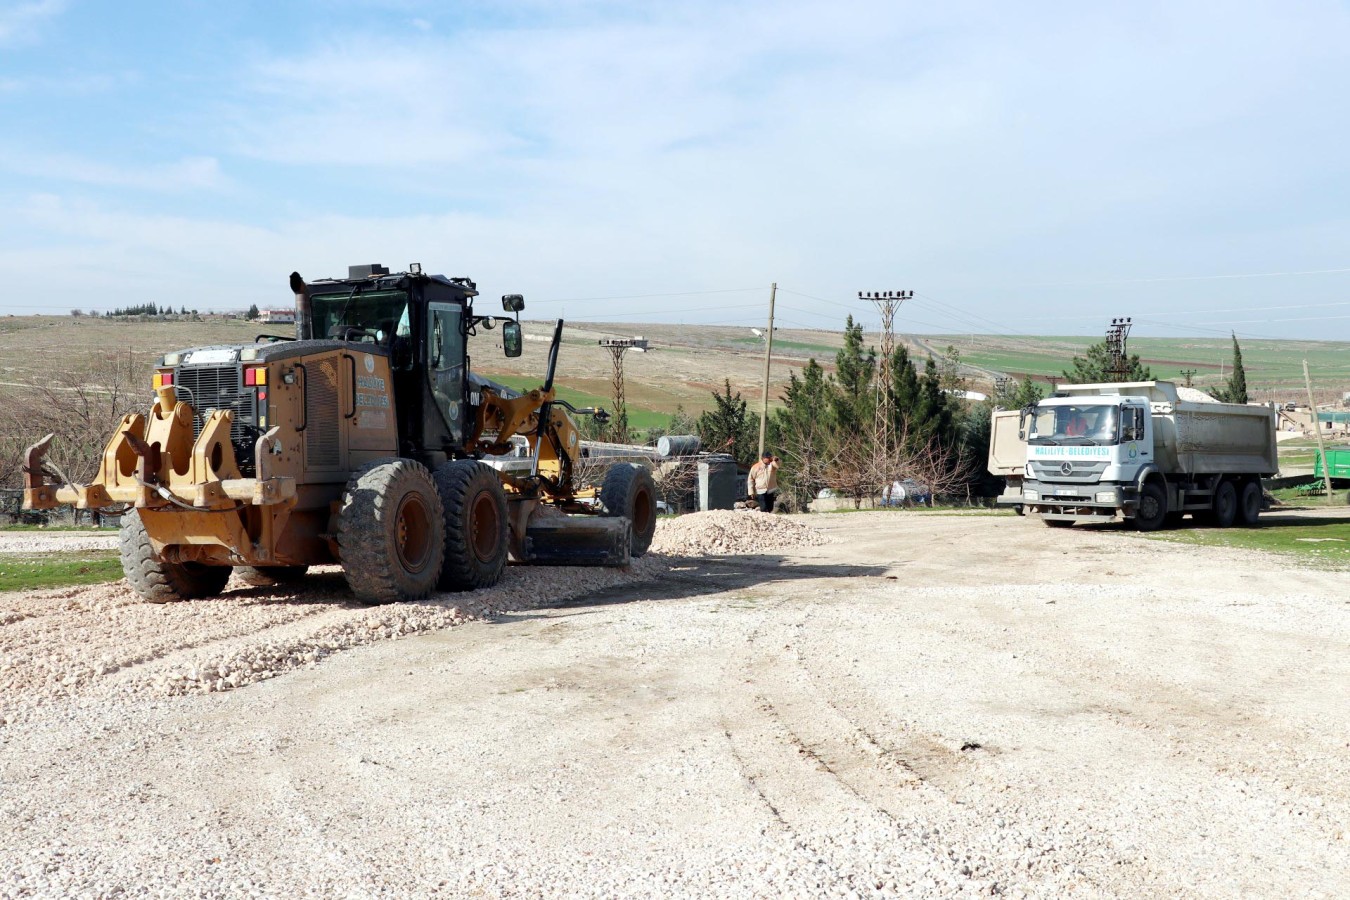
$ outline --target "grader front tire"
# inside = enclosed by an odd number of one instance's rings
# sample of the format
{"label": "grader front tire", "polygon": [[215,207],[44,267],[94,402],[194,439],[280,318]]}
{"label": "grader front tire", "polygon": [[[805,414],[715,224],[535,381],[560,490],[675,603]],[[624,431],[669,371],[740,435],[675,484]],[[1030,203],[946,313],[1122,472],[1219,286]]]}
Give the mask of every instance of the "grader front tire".
{"label": "grader front tire", "polygon": [[172,563],[159,560],[155,554],[142,521],[134,509],[123,515],[119,536],[119,555],[126,580],[131,587],[146,600],[153,603],[166,603],[217,596],[223,590],[232,570],[229,566],[210,566],[197,563]]}
{"label": "grader front tire", "polygon": [[483,463],[472,460],[453,460],[436,467],[434,478],[444,513],[445,559],[438,585],[441,590],[462,591],[493,586],[499,582],[505,567],[510,546],[507,504],[504,491],[496,471]]}
{"label": "grader front tire", "polygon": [[336,537],[346,580],[358,600],[373,604],[425,599],[435,588],[442,567],[445,545],[442,506],[430,473],[419,463],[404,459],[372,462],[354,473],[345,488],[339,513]]}

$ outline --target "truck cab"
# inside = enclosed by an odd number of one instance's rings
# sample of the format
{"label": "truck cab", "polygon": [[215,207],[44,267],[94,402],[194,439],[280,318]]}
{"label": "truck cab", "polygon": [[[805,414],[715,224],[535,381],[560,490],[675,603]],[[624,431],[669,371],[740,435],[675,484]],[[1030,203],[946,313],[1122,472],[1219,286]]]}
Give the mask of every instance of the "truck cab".
{"label": "truck cab", "polygon": [[1073,507],[1073,519],[1114,518],[1119,510],[1131,511],[1137,503],[1137,486],[1141,469],[1154,461],[1154,426],[1147,399],[1139,397],[1068,396],[1045,399],[1024,417],[1027,459],[1023,493],[1024,502],[1053,503],[1056,508]]}

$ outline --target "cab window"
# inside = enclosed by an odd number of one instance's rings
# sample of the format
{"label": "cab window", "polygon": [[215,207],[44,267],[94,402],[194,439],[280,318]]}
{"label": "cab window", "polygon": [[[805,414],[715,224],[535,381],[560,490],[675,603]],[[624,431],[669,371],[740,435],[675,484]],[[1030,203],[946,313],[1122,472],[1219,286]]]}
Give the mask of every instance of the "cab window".
{"label": "cab window", "polygon": [[454,434],[458,434],[463,414],[465,341],[462,329],[462,311],[459,306],[433,303],[428,306],[427,352],[428,376],[437,407]]}

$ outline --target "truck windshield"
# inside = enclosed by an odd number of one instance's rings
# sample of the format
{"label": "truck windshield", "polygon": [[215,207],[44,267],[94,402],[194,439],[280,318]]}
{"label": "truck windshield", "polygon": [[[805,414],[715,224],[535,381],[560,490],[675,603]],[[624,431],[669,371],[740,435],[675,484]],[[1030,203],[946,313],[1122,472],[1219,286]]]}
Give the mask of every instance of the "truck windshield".
{"label": "truck windshield", "polygon": [[341,337],[346,329],[359,329],[348,333],[352,340],[370,342],[388,346],[395,336],[408,336],[410,332],[407,292],[396,291],[344,292],[312,295],[312,300],[315,338]]}
{"label": "truck windshield", "polygon": [[1095,404],[1077,405],[1042,405],[1037,407],[1027,436],[1028,444],[1113,444],[1118,441],[1119,429],[1119,408],[1113,405]]}

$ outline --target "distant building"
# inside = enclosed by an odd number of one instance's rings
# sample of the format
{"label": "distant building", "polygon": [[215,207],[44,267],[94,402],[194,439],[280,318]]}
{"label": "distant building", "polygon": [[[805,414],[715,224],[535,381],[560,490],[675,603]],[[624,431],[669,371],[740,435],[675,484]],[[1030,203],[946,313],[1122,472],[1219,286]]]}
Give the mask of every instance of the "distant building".
{"label": "distant building", "polygon": [[264,309],[259,311],[258,322],[264,324],[294,324],[295,320],[295,313],[294,309]]}

